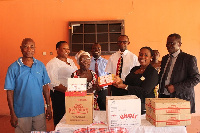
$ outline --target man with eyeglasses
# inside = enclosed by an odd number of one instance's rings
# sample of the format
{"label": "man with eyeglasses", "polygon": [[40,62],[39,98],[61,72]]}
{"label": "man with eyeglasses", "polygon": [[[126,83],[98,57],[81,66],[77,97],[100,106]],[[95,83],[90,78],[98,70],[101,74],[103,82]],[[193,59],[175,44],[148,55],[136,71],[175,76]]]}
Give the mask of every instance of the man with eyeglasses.
{"label": "man with eyeglasses", "polygon": [[191,107],[191,113],[195,113],[195,99],[194,86],[196,86],[200,81],[200,75],[198,70],[196,57],[192,55],[183,52],[180,48],[182,43],[181,42],[181,37],[179,34],[173,33],[175,34],[171,34],[168,36],[166,46],[169,53],[162,58],[161,66],[161,70],[159,74],[160,79],[159,80],[160,87],[159,92],[159,97],[162,98],[175,98],[175,97],[189,101],[190,101]]}
{"label": "man with eyeglasses", "polygon": [[[131,52],[127,50],[127,46],[130,44],[129,39],[127,35],[120,35],[118,38],[118,42],[117,42],[119,49],[120,50],[111,55],[108,61],[105,71],[109,73],[114,74],[118,76],[124,81],[125,81],[125,77],[129,74],[130,70],[135,66],[139,66],[140,65],[138,61],[138,57],[134,54]],[[108,91],[109,95],[116,96],[120,96],[127,95],[128,93],[128,91],[124,89],[113,87],[115,86],[109,86],[109,90]]]}
{"label": "man with eyeglasses", "polygon": [[[35,42],[30,38],[25,38],[22,42],[20,48],[23,56],[9,66],[6,77],[5,82],[4,89],[7,90],[7,99],[11,117],[10,123],[15,129],[15,133],[22,133],[34,131],[46,131],[46,118],[49,120],[52,118],[52,115],[50,103],[50,96],[48,86],[50,82],[46,69],[43,63],[33,57],[35,50]],[[46,110],[46,117],[45,114],[45,110],[44,99],[45,97],[47,107]],[[43,97],[44,94],[44,98]]]}

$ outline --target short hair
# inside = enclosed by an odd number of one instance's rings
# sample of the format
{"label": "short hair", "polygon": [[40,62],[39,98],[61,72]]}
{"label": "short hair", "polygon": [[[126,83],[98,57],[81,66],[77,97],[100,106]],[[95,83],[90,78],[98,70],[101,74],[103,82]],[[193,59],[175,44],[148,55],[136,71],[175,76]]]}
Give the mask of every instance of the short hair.
{"label": "short hair", "polygon": [[150,52],[152,57],[154,55],[153,51],[150,47],[144,46],[146,47],[142,47],[140,50],[144,49],[148,49]]}
{"label": "short hair", "polygon": [[101,48],[101,44],[97,42],[93,44],[91,48],[95,45],[99,45]]}
{"label": "short hair", "polygon": [[175,33],[171,34],[167,37],[175,37],[175,39],[179,41],[181,44],[181,36],[179,34]]}
{"label": "short hair", "polygon": [[24,38],[21,44],[22,45],[27,43],[28,42],[33,42],[35,45],[35,41],[34,43],[33,39],[29,38]]}
{"label": "short hair", "polygon": [[68,43],[65,41],[59,41],[56,45],[56,49],[59,48],[62,43]]}
{"label": "short hair", "polygon": [[121,35],[117,38],[122,37],[127,37],[128,41],[129,41],[129,37],[126,35]]}

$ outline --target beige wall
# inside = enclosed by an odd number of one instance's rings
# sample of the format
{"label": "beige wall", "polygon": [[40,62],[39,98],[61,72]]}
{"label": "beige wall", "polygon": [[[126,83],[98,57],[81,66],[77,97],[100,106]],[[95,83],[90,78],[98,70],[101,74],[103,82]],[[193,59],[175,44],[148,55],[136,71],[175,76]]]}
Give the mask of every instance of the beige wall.
{"label": "beige wall", "polygon": [[[69,40],[68,23],[70,21],[89,21],[104,20],[125,19],[125,33],[129,36],[131,44],[128,49],[137,55],[139,50],[142,46],[149,46],[154,49],[158,49],[163,57],[167,52],[165,45],[167,36],[172,33],[179,33],[182,37],[182,50],[196,56],[198,61],[198,67],[200,68],[200,12],[200,0],[0,0],[0,60],[1,64],[0,79],[0,113],[9,114],[9,110],[7,104],[5,91],[3,89],[5,76],[8,66],[17,59],[21,55],[19,47],[23,38],[30,37],[34,39],[36,43],[36,52],[35,57],[46,64],[48,61],[56,55],[55,46],[56,42],[63,40]],[[200,114],[200,85],[195,86],[196,96],[196,108],[197,114]],[[47,52],[46,56],[41,55],[43,51]],[[53,51],[54,55],[48,53]]]}

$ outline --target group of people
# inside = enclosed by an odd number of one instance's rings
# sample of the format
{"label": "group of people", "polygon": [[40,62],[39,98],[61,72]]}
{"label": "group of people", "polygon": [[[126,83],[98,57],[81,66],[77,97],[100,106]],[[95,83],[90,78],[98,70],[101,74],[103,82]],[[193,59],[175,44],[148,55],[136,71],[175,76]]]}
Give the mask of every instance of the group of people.
{"label": "group of people", "polygon": [[[154,98],[155,96],[154,92],[155,86],[159,85],[159,98],[173,98],[175,97],[190,101],[191,105],[191,113],[195,112],[194,86],[200,82],[200,75],[197,66],[197,62],[196,57],[183,52],[180,48],[181,46],[181,36],[175,33],[168,36],[166,46],[169,53],[163,57],[161,62],[158,59],[160,55],[158,50],[153,50],[149,47],[145,46],[140,49],[138,56],[127,50],[127,46],[130,45],[128,36],[124,35],[119,35],[117,43],[120,49],[116,53],[112,54],[108,60],[101,57],[101,45],[98,43],[94,43],[91,49],[92,58],[88,52],[81,50],[75,55],[75,57],[80,68],[78,69],[74,62],[68,56],[70,52],[69,45],[66,41],[61,41],[56,44],[57,56],[50,60],[45,67],[43,63],[33,57],[35,50],[35,42],[29,38],[24,39],[20,47],[23,56],[13,63],[8,69],[5,81],[5,90],[7,90],[7,97],[11,118],[11,123],[17,133],[35,131],[46,131],[45,117],[50,120],[52,116],[50,101],[51,96],[53,112],[54,126],[56,126],[65,114],[65,93],[67,90],[67,84],[68,78],[87,78],[87,93],[94,93],[94,110],[106,110],[106,96],[110,95],[114,96],[135,95],[141,99],[141,113],[145,114],[145,98]],[[97,78],[108,74],[115,74],[113,85],[103,87],[99,87]],[[42,92],[46,101],[46,116],[45,113],[44,102]],[[49,85],[50,91],[47,89]]]}

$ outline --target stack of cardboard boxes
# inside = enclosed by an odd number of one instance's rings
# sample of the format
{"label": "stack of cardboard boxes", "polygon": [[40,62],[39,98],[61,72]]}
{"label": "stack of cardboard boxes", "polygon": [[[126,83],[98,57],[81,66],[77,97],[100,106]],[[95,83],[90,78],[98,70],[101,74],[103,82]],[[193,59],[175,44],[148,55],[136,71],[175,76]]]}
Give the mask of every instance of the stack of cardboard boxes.
{"label": "stack of cardboard boxes", "polygon": [[183,126],[190,125],[191,123],[190,104],[190,102],[188,101],[176,98],[146,98],[146,104],[145,102],[146,112],[146,120],[150,121],[149,122],[157,127],[170,126]]}
{"label": "stack of cardboard boxes", "polygon": [[66,98],[65,96],[66,115],[66,123],[72,125],[88,125],[92,123],[93,123],[93,107],[94,97],[93,93],[87,93],[86,90],[87,79],[85,78],[69,78],[68,81],[68,90],[65,94]]}

